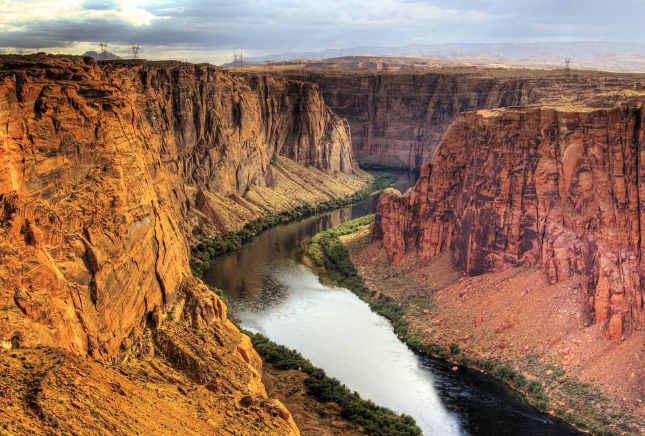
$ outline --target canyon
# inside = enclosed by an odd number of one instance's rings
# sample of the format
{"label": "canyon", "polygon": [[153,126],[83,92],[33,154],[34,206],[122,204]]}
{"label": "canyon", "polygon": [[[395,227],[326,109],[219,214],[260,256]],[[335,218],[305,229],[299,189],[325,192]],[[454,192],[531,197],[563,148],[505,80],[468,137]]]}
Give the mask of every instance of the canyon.
{"label": "canyon", "polygon": [[407,250],[415,250],[423,261],[450,249],[456,266],[468,275],[478,275],[516,266],[542,267],[551,284],[577,276],[584,276],[583,291],[588,294],[596,322],[608,321],[608,336],[620,338],[626,325],[630,329],[645,324],[642,259],[641,196],[642,189],[640,158],[643,145],[643,104],[628,104],[601,111],[585,108],[533,108],[472,112],[460,115],[443,138],[431,165],[425,167],[415,188],[403,195],[388,189],[381,198],[374,230],[374,238],[382,241],[393,263],[400,262]]}
{"label": "canyon", "polygon": [[[372,245],[363,241],[353,250],[353,258],[373,288],[405,305],[413,314],[420,310],[413,301],[427,298],[433,304],[411,323],[426,341],[457,342],[474,359],[495,357],[547,385],[556,412],[584,425],[608,425],[607,432],[619,425],[628,434],[642,432],[643,402],[643,328],[645,321],[643,284],[642,161],[644,141],[642,96],[604,108],[584,106],[545,106],[473,111],[460,114],[443,137],[430,164],[423,167],[417,184],[405,193],[389,188],[381,195],[371,235]],[[602,398],[601,414],[579,405]],[[572,400],[583,391],[587,392],[577,406]],[[381,282],[384,268],[387,281]],[[623,421],[625,411],[632,415]]]}
{"label": "canyon", "polygon": [[[630,92],[641,93],[645,90],[645,77],[641,74],[620,74],[592,71],[536,70],[497,68],[481,69],[451,62],[409,58],[367,57],[346,57],[322,60],[282,62],[273,65],[274,71],[288,77],[315,83],[320,87],[326,103],[350,124],[354,151],[361,166],[419,170],[431,161],[434,151],[450,125],[461,112],[518,106],[537,105],[583,105],[593,107],[605,107],[626,98]],[[265,67],[257,69],[268,71]]]}
{"label": "canyon", "polygon": [[[370,179],[355,166],[347,124],[326,106],[316,85],[265,76],[236,77],[215,66],[167,62],[114,62],[99,64],[94,59],[40,54],[28,56],[3,56],[0,60],[0,330],[3,348],[2,409],[9,417],[12,432],[39,431],[43,434],[108,430],[131,434],[151,430],[170,435],[190,421],[194,434],[219,428],[262,434],[299,434],[289,412],[279,402],[268,398],[260,379],[261,361],[249,342],[226,317],[226,306],[218,295],[193,278],[189,268],[190,244],[201,238],[236,230],[254,219],[301,205],[341,198],[365,187]],[[140,390],[151,392],[130,409],[127,402],[111,401],[98,394],[109,385],[123,395]],[[166,419],[143,419],[145,409],[157,402],[183,416],[166,423]],[[88,424],[86,410],[105,409]],[[27,398],[27,407],[16,399]],[[125,412],[132,420],[120,419]]]}
{"label": "canyon", "polygon": [[[637,343],[645,325],[641,190],[645,77],[610,73],[480,69],[440,62],[416,64],[350,59],[278,65],[279,72],[258,68],[234,73],[212,65],[167,61],[97,61],[88,57],[40,55],[0,57],[0,338],[1,342],[0,407],[7,416],[7,432],[42,434],[177,434],[299,435],[298,421],[309,435],[319,431],[318,409],[339,433],[361,430],[338,421],[343,415],[333,405],[300,407],[304,382],[299,371],[287,375],[299,385],[297,395],[288,394],[288,384],[273,367],[264,375],[272,394],[294,405],[297,418],[277,399],[269,396],[262,380],[262,360],[247,337],[231,322],[222,292],[193,277],[190,266],[191,246],[239,231],[263,218],[348,198],[369,186],[373,178],[358,166],[420,170],[420,180],[404,193],[389,188],[380,196],[370,242],[352,256],[375,289],[402,273],[414,280],[419,299],[448,288],[442,318],[463,319],[449,292],[493,279],[501,301],[511,295],[518,313],[540,320],[547,341],[554,307],[539,306],[544,313],[526,315],[517,293],[543,285],[564,300],[575,299],[575,326],[592,329],[603,352],[585,358],[582,371],[594,359],[606,362],[601,376],[618,386],[618,394],[637,402],[643,373],[631,364],[609,375],[610,362],[641,361]],[[227,270],[236,279],[262,282],[266,275]],[[500,284],[516,272],[524,280],[510,288]],[[409,298],[407,287],[397,282],[396,298]],[[291,254],[299,245],[289,238],[281,246]],[[427,286],[439,269],[448,275]],[[444,320],[454,331],[468,329]]]}

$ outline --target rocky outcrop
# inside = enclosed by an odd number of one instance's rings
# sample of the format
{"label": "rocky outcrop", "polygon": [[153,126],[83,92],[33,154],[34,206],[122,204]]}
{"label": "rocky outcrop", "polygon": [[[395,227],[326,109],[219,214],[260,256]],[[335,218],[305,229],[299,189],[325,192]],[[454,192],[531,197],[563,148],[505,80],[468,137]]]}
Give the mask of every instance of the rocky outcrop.
{"label": "rocky outcrop", "polygon": [[585,108],[530,108],[472,112],[460,115],[443,138],[430,165],[425,167],[416,186],[405,194],[389,189],[380,198],[373,233],[374,238],[381,241],[393,263],[400,263],[406,252],[416,252],[421,259],[429,259],[445,250],[451,250],[455,264],[470,276],[517,266],[541,267],[552,284],[578,275],[585,277],[583,281],[596,322],[607,321],[609,337],[620,337],[625,329],[645,324],[643,220],[644,207],[641,199],[645,194],[642,159],[645,142],[642,105],[629,104],[610,109],[596,110]]}
{"label": "rocky outcrop", "polygon": [[524,80],[500,81],[491,78],[483,79],[465,78],[459,75],[431,74],[353,74],[309,73],[306,78],[320,86],[324,93],[325,101],[340,115],[348,120],[352,129],[352,140],[355,153],[361,165],[395,167],[417,169],[430,161],[433,152],[448,126],[461,111],[517,105],[528,101],[530,87]]}
{"label": "rocky outcrop", "polygon": [[[5,56],[0,63],[0,305],[4,308],[0,328],[1,339],[19,338],[23,346],[50,345],[99,358],[115,356],[123,339],[147,316],[172,303],[184,279],[189,276],[187,237],[200,230],[194,226],[215,225],[195,205],[208,196],[217,196],[233,203],[255,187],[265,187],[271,183],[271,159],[278,154],[329,173],[354,171],[347,124],[326,107],[315,85],[264,76],[235,77],[214,66],[178,63],[114,62],[99,64],[91,59],[37,55],[27,57]],[[189,219],[199,213],[201,221]],[[211,311],[204,305],[198,312]]]}
{"label": "rocky outcrop", "polygon": [[143,434],[169,435],[239,434],[258,436],[299,436],[299,431],[289,411],[277,400],[269,398],[261,381],[261,359],[252,346],[248,336],[241,334],[226,317],[225,305],[216,294],[196,279],[187,279],[182,283],[173,304],[152,312],[150,317],[134,329],[123,342],[118,353],[107,362],[99,363],[59,348],[29,347],[0,352],[0,362],[4,370],[0,373],[0,405],[3,411],[3,429],[12,434],[50,435],[57,434],[95,435],[102,434],[138,435]]}
{"label": "rocky outcrop", "polygon": [[[643,76],[590,72],[579,72],[568,77],[558,71],[502,70],[471,68],[450,68],[415,71],[386,72],[352,71],[350,66],[333,64],[334,60],[329,60],[330,65],[322,61],[310,63],[305,70],[287,71],[287,76],[313,82],[320,86],[327,104],[350,123],[354,150],[360,165],[419,169],[429,162],[444,133],[461,112],[555,102],[581,102],[595,104],[605,96],[611,100],[613,92],[624,89],[645,89]],[[413,68],[414,60],[410,60],[409,68]]]}

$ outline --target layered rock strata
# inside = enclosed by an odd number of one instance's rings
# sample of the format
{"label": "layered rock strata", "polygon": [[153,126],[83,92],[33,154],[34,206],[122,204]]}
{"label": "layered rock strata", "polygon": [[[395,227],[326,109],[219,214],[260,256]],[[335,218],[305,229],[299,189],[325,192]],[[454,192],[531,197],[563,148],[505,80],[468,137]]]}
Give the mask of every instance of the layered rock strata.
{"label": "layered rock strata", "polygon": [[210,194],[232,199],[244,197],[254,186],[265,187],[272,183],[271,159],[278,154],[329,173],[354,171],[347,124],[326,107],[315,85],[264,76],[234,77],[214,66],[176,63],[119,62],[100,64],[90,59],[38,55],[3,58],[0,73],[0,298],[7,309],[0,331],[4,340],[18,335],[23,345],[50,345],[97,357],[114,356],[124,338],[149,313],[172,302],[183,279],[189,275],[187,236],[199,231],[201,226],[218,226],[200,211],[200,220],[188,219],[198,211],[195,205]]}
{"label": "layered rock strata", "polygon": [[[90,434],[110,432],[175,434],[187,424],[181,420],[166,421],[144,410],[156,401],[190,421],[191,434],[225,431],[249,434],[299,434],[287,409],[267,397],[259,375],[261,362],[248,340],[227,320],[224,302],[189,276],[189,238],[227,231],[270,212],[303,201],[320,202],[360,189],[366,183],[349,175],[356,172],[347,123],[326,107],[316,85],[267,76],[233,76],[217,67],[170,62],[98,62],[88,58],[39,56],[4,56],[0,61],[0,320],[3,365],[12,369],[17,362],[15,389],[27,392],[26,405],[1,396],[4,411],[16,406],[14,422],[38,421],[33,428]],[[90,384],[102,392],[108,383],[136,388],[131,382],[138,364],[162,374],[151,383],[139,383],[138,388],[160,390],[164,385],[185,384],[186,401],[163,395],[139,394],[131,406],[85,390]],[[302,179],[331,181],[331,187],[316,187],[308,198],[290,199],[308,188]],[[104,362],[122,362],[117,372],[75,358],[86,355]],[[74,426],[89,409],[105,411],[89,426]],[[51,353],[61,356],[44,366]],[[130,424],[114,418],[131,415]],[[76,372],[88,381],[79,384]]]}
{"label": "layered rock strata", "polygon": [[642,105],[631,104],[599,111],[587,108],[530,108],[462,113],[445,134],[430,165],[425,166],[415,187],[404,194],[392,189],[386,190],[380,198],[373,233],[374,239],[381,241],[393,263],[401,262],[406,252],[416,252],[421,259],[429,259],[441,252],[451,250],[456,266],[470,276],[517,266],[541,267],[552,284],[577,275],[584,277],[583,284],[596,322],[607,322],[609,337],[620,337],[625,330],[645,324],[643,219],[645,188],[642,159],[645,143]]}
{"label": "layered rock strata", "polygon": [[351,127],[353,148],[358,160],[364,166],[398,167],[417,170],[431,161],[433,153],[447,129],[460,113],[467,111],[539,104],[581,102],[595,106],[614,102],[619,98],[616,93],[624,91],[642,93],[645,89],[645,76],[580,71],[567,76],[561,71],[517,70],[466,68],[447,68],[430,70],[387,72],[352,71],[343,65],[335,68],[320,61],[307,66],[305,70],[287,70],[286,75],[315,83],[321,88],[326,102],[333,110],[348,121]]}
{"label": "layered rock strata", "polygon": [[260,376],[262,364],[248,337],[241,334],[227,318],[226,307],[218,296],[195,279],[187,279],[182,284],[173,304],[152,312],[151,316],[135,328],[123,342],[118,353],[108,361],[96,362],[60,348],[42,347],[20,347],[0,352],[0,403],[2,428],[9,434],[57,435],[70,434],[81,435],[112,434],[134,436],[142,434],[170,435],[239,434],[259,436],[299,436],[299,431],[290,413],[279,401],[268,398]]}

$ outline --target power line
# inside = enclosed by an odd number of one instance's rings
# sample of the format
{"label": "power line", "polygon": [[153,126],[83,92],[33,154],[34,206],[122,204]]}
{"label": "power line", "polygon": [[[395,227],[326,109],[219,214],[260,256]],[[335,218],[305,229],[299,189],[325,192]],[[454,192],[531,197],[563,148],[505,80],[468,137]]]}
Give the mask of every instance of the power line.
{"label": "power line", "polygon": [[135,45],[134,42],[131,47],[131,48],[133,55],[133,59],[139,59],[139,49],[140,49],[139,45]]}
{"label": "power line", "polygon": [[233,61],[233,65],[234,71],[239,72],[243,70],[244,59],[243,61],[243,51],[240,51],[239,54],[235,51],[234,50]]}
{"label": "power line", "polygon": [[101,41],[99,42],[100,52],[98,58],[98,60],[102,61],[106,61],[109,60],[108,45],[108,41],[106,40],[105,42]]}

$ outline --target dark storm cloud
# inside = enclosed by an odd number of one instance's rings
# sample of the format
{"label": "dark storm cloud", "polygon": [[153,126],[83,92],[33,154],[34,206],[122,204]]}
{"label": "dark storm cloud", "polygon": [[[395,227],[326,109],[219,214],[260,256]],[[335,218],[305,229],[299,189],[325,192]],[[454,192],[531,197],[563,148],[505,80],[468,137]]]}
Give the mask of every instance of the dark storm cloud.
{"label": "dark storm cloud", "polygon": [[[0,46],[29,48],[42,47],[66,47],[76,42],[91,42],[103,39],[119,44],[138,43],[142,45],[176,47],[192,50],[210,50],[240,48],[257,52],[320,50],[326,48],[382,45],[397,46],[413,43],[425,44],[455,42],[502,42],[601,40],[644,42],[645,36],[636,31],[645,19],[645,12],[641,0],[541,0],[469,0],[285,0],[263,1],[258,0],[170,1],[150,2],[137,7],[154,17],[142,24],[135,22],[123,12],[127,3],[108,0],[87,0],[79,8],[92,12],[108,12],[104,16],[80,14],[47,18],[0,21]],[[2,24],[16,27],[11,31],[2,31]]]}

